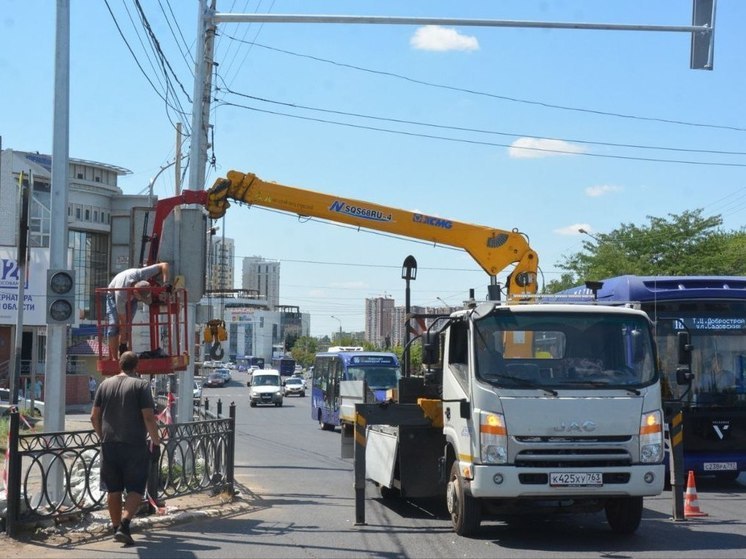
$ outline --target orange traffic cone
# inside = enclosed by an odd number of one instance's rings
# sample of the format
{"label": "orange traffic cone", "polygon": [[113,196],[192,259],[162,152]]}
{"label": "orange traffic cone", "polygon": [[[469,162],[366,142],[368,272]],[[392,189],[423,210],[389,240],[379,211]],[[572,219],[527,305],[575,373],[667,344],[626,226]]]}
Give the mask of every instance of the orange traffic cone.
{"label": "orange traffic cone", "polygon": [[688,479],[685,497],[684,514],[685,518],[700,517],[708,516],[708,514],[701,511],[699,507],[695,482],[694,471],[690,470],[688,475]]}

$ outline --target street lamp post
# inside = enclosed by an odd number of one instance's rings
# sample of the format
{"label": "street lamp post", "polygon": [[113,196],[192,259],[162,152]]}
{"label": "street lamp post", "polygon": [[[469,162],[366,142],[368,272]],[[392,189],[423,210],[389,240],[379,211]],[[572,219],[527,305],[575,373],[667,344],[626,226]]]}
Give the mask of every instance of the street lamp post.
{"label": "street lamp post", "polygon": [[602,240],[597,236],[591,233],[585,229],[583,228],[579,228],[578,231],[580,233],[588,236],[594,240],[597,242],[595,243],[601,244]]}
{"label": "street lamp post", "polygon": [[338,342],[340,346],[342,343],[342,320],[333,315],[329,316],[339,322],[339,332],[338,337],[339,335],[339,340]]}
{"label": "street lamp post", "polygon": [[405,280],[405,320],[403,353],[404,369],[404,376],[409,378],[411,371],[410,350],[408,345],[410,338],[410,330],[409,326],[410,318],[410,281],[416,279],[417,267],[416,259],[412,255],[408,255],[405,259],[402,266],[402,273],[401,277]]}

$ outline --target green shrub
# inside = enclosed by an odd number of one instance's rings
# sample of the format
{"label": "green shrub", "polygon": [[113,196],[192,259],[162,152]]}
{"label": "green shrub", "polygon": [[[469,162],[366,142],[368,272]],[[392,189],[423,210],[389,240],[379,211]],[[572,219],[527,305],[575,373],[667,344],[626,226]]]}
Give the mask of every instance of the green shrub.
{"label": "green shrub", "polygon": [[7,448],[8,435],[10,428],[10,422],[9,418],[5,417],[0,419],[0,449],[3,453]]}

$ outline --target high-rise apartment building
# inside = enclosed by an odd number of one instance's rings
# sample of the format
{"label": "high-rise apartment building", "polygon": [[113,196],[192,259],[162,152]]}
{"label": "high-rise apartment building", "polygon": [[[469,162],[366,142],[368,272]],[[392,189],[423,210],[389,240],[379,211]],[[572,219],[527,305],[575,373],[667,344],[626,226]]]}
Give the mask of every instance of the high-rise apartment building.
{"label": "high-rise apartment building", "polygon": [[226,291],[234,289],[234,262],[235,248],[233,239],[215,235],[211,237],[208,249],[208,257],[207,276],[205,284],[209,291]]}
{"label": "high-rise apartment building", "polygon": [[256,291],[260,297],[265,299],[270,310],[275,310],[279,306],[280,292],[280,261],[267,260],[262,257],[256,256],[242,258],[242,289]]}
{"label": "high-rise apartment building", "polygon": [[398,341],[393,338],[393,321],[394,299],[385,297],[378,297],[374,298],[366,298],[365,303],[365,340],[381,348],[389,348],[397,345]]}
{"label": "high-rise apartment building", "polygon": [[[404,306],[397,306],[392,309],[392,345],[405,345],[405,340],[406,310]],[[421,334],[424,328],[432,322],[428,320],[412,320],[410,324],[410,339],[415,336]],[[414,314],[418,314],[438,312],[441,309],[436,309],[413,305],[410,308],[410,313]]]}

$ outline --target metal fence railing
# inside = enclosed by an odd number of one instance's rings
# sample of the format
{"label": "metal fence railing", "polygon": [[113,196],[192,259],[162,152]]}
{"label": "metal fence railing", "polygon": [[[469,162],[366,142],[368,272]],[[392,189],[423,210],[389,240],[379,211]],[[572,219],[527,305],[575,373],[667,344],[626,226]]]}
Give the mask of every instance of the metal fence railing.
{"label": "metal fence railing", "polygon": [[[69,431],[49,433],[22,433],[20,429],[20,414],[14,409],[10,415],[10,423],[6,469],[7,475],[7,511],[5,521],[5,532],[13,538],[24,524],[33,524],[44,519],[57,519],[106,508],[106,495],[99,486],[100,442],[93,430]],[[154,454],[148,484],[149,511],[154,512],[162,499],[179,497],[208,490],[233,492],[235,441],[235,403],[229,406],[229,417],[221,418],[222,405],[218,406],[218,413],[211,414],[208,403],[203,410],[197,412],[201,419],[190,422],[160,425],[163,440],[158,454]]]}

